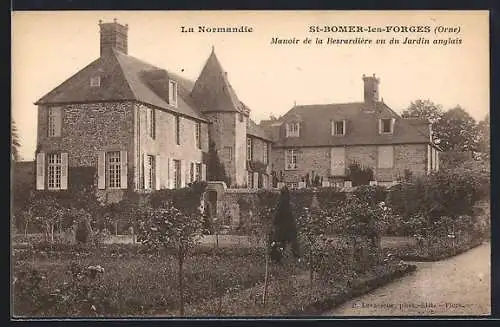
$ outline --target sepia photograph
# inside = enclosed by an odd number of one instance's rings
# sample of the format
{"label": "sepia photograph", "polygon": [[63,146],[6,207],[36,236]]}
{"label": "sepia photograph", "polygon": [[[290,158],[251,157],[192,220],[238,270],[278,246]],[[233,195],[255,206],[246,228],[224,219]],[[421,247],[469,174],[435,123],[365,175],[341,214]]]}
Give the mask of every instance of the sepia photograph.
{"label": "sepia photograph", "polygon": [[288,318],[491,316],[490,139],[490,48],[489,11],[11,11],[11,134],[10,301],[11,319],[124,318],[194,318],[261,317]]}

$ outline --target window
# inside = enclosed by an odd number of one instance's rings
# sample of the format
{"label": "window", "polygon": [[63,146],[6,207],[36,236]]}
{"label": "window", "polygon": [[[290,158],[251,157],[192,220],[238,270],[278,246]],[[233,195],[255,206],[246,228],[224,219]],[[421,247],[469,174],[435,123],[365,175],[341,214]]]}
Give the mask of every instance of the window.
{"label": "window", "polygon": [[196,147],[199,149],[201,149],[201,124],[200,122],[196,122],[195,131],[195,139]]}
{"label": "window", "polygon": [[155,189],[156,179],[156,160],[155,156],[151,155],[147,155],[146,157],[145,168],[145,183],[144,188],[147,189]]}
{"label": "window", "polygon": [[200,163],[196,163],[195,168],[195,181],[201,181],[201,176],[202,164]]}
{"label": "window", "polygon": [[146,119],[147,121],[147,125],[148,135],[152,138],[154,139],[155,138],[156,130],[156,117],[155,110],[152,108],[147,108],[147,115]]}
{"label": "window", "polygon": [[177,105],[177,83],[174,81],[170,80],[169,83],[169,104],[176,107]]}
{"label": "window", "polygon": [[267,164],[268,162],[268,144],[266,143],[264,143],[263,150],[263,163]]}
{"label": "window", "polygon": [[379,146],[378,149],[378,168],[393,168],[394,160],[393,146]]}
{"label": "window", "polygon": [[253,159],[253,143],[251,138],[247,138],[247,159],[248,161],[252,161]]}
{"label": "window", "polygon": [[179,145],[180,145],[180,118],[179,116],[175,116],[175,134],[176,144]]}
{"label": "window", "polygon": [[107,184],[106,182],[108,188],[121,188],[121,170],[120,151],[107,152],[107,161],[106,159],[107,167],[107,175],[106,173],[107,180]]}
{"label": "window", "polygon": [[244,117],[242,113],[239,113],[239,120],[240,122],[244,122]]}
{"label": "window", "polygon": [[345,120],[341,120],[339,121],[333,121],[332,135],[345,135]]}
{"label": "window", "polygon": [[59,153],[56,153],[52,154],[48,154],[48,181],[47,188],[50,189],[61,189],[61,177],[62,165],[61,154]]}
{"label": "window", "polygon": [[381,134],[392,134],[394,129],[394,125],[395,119],[380,119],[379,124],[379,130]]}
{"label": "window", "polygon": [[57,137],[61,136],[61,121],[62,123],[61,114],[61,108],[59,107],[50,107],[48,111],[48,136],[51,137]]}
{"label": "window", "polygon": [[224,152],[225,152],[227,157],[229,161],[232,161],[233,159],[233,151],[232,147],[224,147]]}
{"label": "window", "polygon": [[174,187],[176,188],[180,188],[181,186],[181,164],[180,160],[174,160]]}
{"label": "window", "polygon": [[90,78],[90,86],[93,87],[100,87],[101,81],[101,80],[100,76],[94,76]]}
{"label": "window", "polygon": [[286,155],[285,162],[286,160],[285,166],[286,164],[285,168],[286,170],[290,170],[297,169],[297,155],[295,150],[293,149],[288,149],[286,153]]}
{"label": "window", "polygon": [[286,124],[286,137],[299,137],[299,130],[300,126],[298,122],[296,123],[290,123]]}

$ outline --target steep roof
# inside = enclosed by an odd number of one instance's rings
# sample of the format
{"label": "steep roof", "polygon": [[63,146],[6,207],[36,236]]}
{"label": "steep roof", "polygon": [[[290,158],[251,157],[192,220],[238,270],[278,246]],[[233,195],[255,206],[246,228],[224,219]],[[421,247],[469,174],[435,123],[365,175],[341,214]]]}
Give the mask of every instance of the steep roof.
{"label": "steep roof", "polygon": [[[192,82],[177,75],[133,57],[117,51],[112,51],[108,55],[100,57],[61,84],[39,100],[34,104],[56,104],[82,102],[111,101],[121,101],[134,100],[190,117],[203,120],[205,119],[196,106],[190,95],[190,91],[193,86]],[[178,92],[177,107],[168,104],[168,79],[176,81],[178,85]],[[91,87],[89,81],[92,76],[101,76],[101,87]]]}
{"label": "steep roof", "polygon": [[[275,139],[275,146],[287,147],[292,146],[324,146],[393,144],[416,143],[430,143],[429,134],[411,122],[402,118],[383,102],[377,102],[374,110],[367,110],[365,102],[356,102],[354,103],[309,105],[296,106],[279,119],[281,125]],[[394,133],[390,135],[378,134],[378,122],[380,118],[384,119],[389,118],[395,118]],[[332,121],[346,120],[346,132],[344,136],[333,136],[331,130]],[[300,136],[285,138],[285,130],[287,122],[300,122]]]}
{"label": "steep roof", "polygon": [[214,52],[213,48],[212,51],[195,83],[191,93],[192,98],[193,98],[203,112],[238,112],[242,110],[240,102],[234,90],[228,80],[227,75]]}

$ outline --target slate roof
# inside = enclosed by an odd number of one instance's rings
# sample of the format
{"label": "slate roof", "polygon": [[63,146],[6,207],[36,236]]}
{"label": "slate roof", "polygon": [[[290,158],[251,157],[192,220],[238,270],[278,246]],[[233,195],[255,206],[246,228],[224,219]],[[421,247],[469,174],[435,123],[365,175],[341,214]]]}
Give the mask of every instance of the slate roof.
{"label": "slate roof", "polygon": [[192,90],[191,94],[200,108],[204,112],[239,112],[242,110],[240,102],[234,90],[229,82],[227,75],[214,52],[213,48],[212,51],[203,68]]}
{"label": "slate roof", "polygon": [[[268,124],[261,125],[270,133],[272,128],[279,129],[274,140],[277,147],[335,146],[350,145],[371,145],[425,143],[430,143],[428,128],[427,122],[407,120],[402,118],[383,102],[377,102],[375,108],[367,108],[365,102],[357,102],[353,103],[308,105],[296,106],[279,119],[280,125],[275,122],[273,127]],[[394,133],[390,135],[378,134],[378,120],[380,119],[395,118]],[[331,132],[331,125],[333,120],[346,120],[346,134],[342,136],[333,136]],[[287,122],[300,122],[300,137],[285,137],[285,130]]]}
{"label": "slate roof", "polygon": [[[102,56],[72,76],[39,100],[34,104],[50,104],[79,103],[103,101],[127,101],[134,100],[196,119],[205,120],[205,118],[196,106],[190,95],[190,91],[194,83],[175,74],[118,51],[113,51],[110,55]],[[168,104],[168,79],[176,81],[178,85],[177,107]],[[101,76],[101,87],[90,87],[90,78],[97,75]]]}

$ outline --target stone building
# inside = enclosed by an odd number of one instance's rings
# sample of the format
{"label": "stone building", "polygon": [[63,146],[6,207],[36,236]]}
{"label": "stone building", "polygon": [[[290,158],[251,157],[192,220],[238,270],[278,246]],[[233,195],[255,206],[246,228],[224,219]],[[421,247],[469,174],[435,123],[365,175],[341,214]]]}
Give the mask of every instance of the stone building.
{"label": "stone building", "polygon": [[219,156],[233,187],[268,187],[270,178],[271,140],[264,131],[250,119],[250,109],[239,100],[215,54],[213,49],[198,79],[193,82],[164,69],[153,66],[128,54],[128,25],[123,25],[115,21],[106,23],[99,22],[100,32],[100,57],[82,69],[37,101],[38,117],[36,160],[36,189],[41,190],[54,190],[67,189],[72,182],[70,173],[73,168],[84,167],[94,169],[97,175],[95,183],[101,196],[109,200],[120,200],[125,190],[142,191],[184,187],[191,181],[206,180],[207,173],[206,158],[210,140],[214,141]]}
{"label": "stone building", "polygon": [[423,174],[439,169],[439,148],[432,140],[432,131],[430,121],[418,119],[403,119],[379,98],[379,78],[372,76],[363,76],[364,88],[364,101],[352,103],[305,105],[295,106],[279,119],[262,121],[261,125],[273,137],[272,166],[280,181],[291,186],[299,186],[299,182],[318,178],[324,186],[345,180],[350,163],[358,163],[361,167],[373,169],[375,181],[379,184],[390,184],[404,177],[406,173]]}

